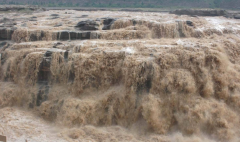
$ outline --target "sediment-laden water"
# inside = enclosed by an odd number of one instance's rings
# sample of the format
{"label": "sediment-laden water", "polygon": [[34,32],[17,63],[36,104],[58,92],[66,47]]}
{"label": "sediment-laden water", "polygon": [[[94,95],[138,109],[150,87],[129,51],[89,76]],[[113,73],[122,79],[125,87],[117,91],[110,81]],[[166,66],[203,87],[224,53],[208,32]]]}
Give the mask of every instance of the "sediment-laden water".
{"label": "sediment-laden water", "polygon": [[17,23],[7,28],[7,34],[3,34],[4,28],[2,30],[0,46],[1,63],[0,68],[0,113],[0,134],[6,135],[10,141],[105,141],[116,141],[183,142],[218,142],[239,142],[240,98],[239,92],[240,86],[240,41],[239,37],[240,21],[235,19],[229,19],[222,17],[199,17],[179,16],[165,13],[121,12],[46,11],[30,14],[9,13],[14,18],[6,20],[6,14],[0,14],[4,24],[10,21]]}

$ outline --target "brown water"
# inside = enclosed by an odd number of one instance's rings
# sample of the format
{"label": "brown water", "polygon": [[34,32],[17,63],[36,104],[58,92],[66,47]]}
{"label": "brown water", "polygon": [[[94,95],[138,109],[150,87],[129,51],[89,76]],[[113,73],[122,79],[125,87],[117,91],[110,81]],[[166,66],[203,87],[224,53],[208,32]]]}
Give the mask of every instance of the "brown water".
{"label": "brown water", "polygon": [[[0,134],[7,135],[10,141],[24,140],[33,141],[116,141],[183,142],[212,142],[216,141],[229,142],[238,142],[240,133],[239,113],[240,99],[239,93],[240,85],[240,70],[239,49],[240,42],[238,33],[239,21],[226,19],[222,17],[217,18],[213,17],[209,18],[201,17],[196,23],[196,27],[190,27],[180,22],[169,24],[165,22],[157,25],[146,23],[133,26],[129,20],[115,22],[109,31],[100,31],[102,34],[101,39],[78,41],[63,41],[56,48],[52,48],[56,42],[52,35],[42,41],[28,42],[28,31],[24,30],[14,31],[13,40],[21,43],[15,43],[1,52],[3,59],[0,68],[1,74],[0,91],[0,119],[1,123]],[[170,20],[177,19],[185,20],[190,17],[176,17],[169,14]],[[116,15],[127,15],[132,14],[127,12],[116,12]],[[46,50],[53,52],[50,57],[46,57]],[[150,20],[142,15],[141,21]],[[65,50],[69,50],[67,57]],[[91,16],[97,15],[94,11]],[[185,37],[179,36],[180,32]],[[169,15],[163,14],[163,18]],[[216,27],[210,27],[212,23]],[[27,37],[24,41],[21,37]],[[231,30],[228,26],[233,25]]]}

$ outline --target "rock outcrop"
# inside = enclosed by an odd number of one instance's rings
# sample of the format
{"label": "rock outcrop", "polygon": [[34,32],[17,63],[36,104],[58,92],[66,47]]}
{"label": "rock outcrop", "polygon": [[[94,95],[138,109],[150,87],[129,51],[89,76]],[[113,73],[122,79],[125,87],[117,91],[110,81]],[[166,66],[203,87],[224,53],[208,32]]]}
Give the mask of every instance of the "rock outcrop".
{"label": "rock outcrop", "polygon": [[104,25],[102,29],[103,30],[110,30],[111,26],[117,19],[115,18],[102,18],[103,20],[103,25]]}
{"label": "rock outcrop", "polygon": [[17,28],[12,28],[0,27],[0,40],[11,40],[12,36],[12,34],[15,32],[13,31]]}
{"label": "rock outcrop", "polygon": [[221,10],[209,9],[183,9],[179,10],[171,11],[170,14],[183,15],[187,15],[195,17],[196,16],[223,16],[227,18],[229,18],[240,19],[240,13],[235,11],[234,12],[232,11]]}
{"label": "rock outcrop", "polygon": [[234,16],[235,19],[240,19],[240,13],[235,15]]}
{"label": "rock outcrop", "polygon": [[77,24],[76,27],[77,28],[80,30],[98,30],[100,25],[100,22],[92,20],[85,20],[87,21],[82,21]]}
{"label": "rock outcrop", "polygon": [[170,14],[182,15],[197,16],[223,16],[227,14],[227,11],[226,10],[222,10],[206,9],[183,9],[179,10],[171,11]]}
{"label": "rock outcrop", "polygon": [[86,32],[70,31],[61,31],[57,33],[57,40],[79,40],[92,39],[96,39],[100,37],[100,34],[97,32]]}
{"label": "rock outcrop", "polygon": [[0,27],[12,27],[17,24],[14,19],[4,18],[2,19],[0,19]]}
{"label": "rock outcrop", "polygon": [[46,11],[46,9],[44,8],[38,7],[40,6],[36,6],[22,5],[0,5],[0,11],[22,11],[26,10],[35,11]]}
{"label": "rock outcrop", "polygon": [[[11,44],[11,42],[7,41],[3,41],[1,42],[0,43],[0,52],[4,52]],[[0,58],[1,60],[1,56]]]}

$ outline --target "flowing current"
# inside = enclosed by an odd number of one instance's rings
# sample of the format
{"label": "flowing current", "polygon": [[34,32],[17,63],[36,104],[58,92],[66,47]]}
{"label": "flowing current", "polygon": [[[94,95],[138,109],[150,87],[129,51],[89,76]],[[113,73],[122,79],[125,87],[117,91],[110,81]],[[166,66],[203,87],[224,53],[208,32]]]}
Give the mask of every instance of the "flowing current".
{"label": "flowing current", "polygon": [[[21,14],[22,18],[18,19],[18,13],[10,13],[9,16],[16,19],[15,29],[7,30],[7,38],[0,42],[0,58],[0,135],[5,135],[10,142],[20,141],[37,142],[47,141],[94,142],[114,142],[123,141],[136,142],[140,141],[146,142],[240,142],[240,57],[240,21],[221,17],[199,17],[179,16],[164,13],[116,12],[59,11],[55,10],[28,14]],[[84,21],[83,27],[76,27],[80,21]],[[37,20],[25,20],[33,17],[37,17]],[[0,18],[4,19],[5,14],[0,14]],[[7,39],[11,33],[11,40]]]}

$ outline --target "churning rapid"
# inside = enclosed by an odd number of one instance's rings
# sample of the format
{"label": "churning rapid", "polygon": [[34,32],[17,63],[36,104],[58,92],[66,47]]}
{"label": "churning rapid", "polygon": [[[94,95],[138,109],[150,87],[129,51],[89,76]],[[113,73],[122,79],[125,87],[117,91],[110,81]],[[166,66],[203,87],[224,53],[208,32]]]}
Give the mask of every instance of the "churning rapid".
{"label": "churning rapid", "polygon": [[221,17],[194,17],[164,13],[134,12],[84,11],[56,10],[27,13],[0,13],[0,40],[0,80],[0,134],[6,135],[9,141],[73,141],[100,142],[111,141],[173,142],[240,142],[240,24],[240,20]]}

